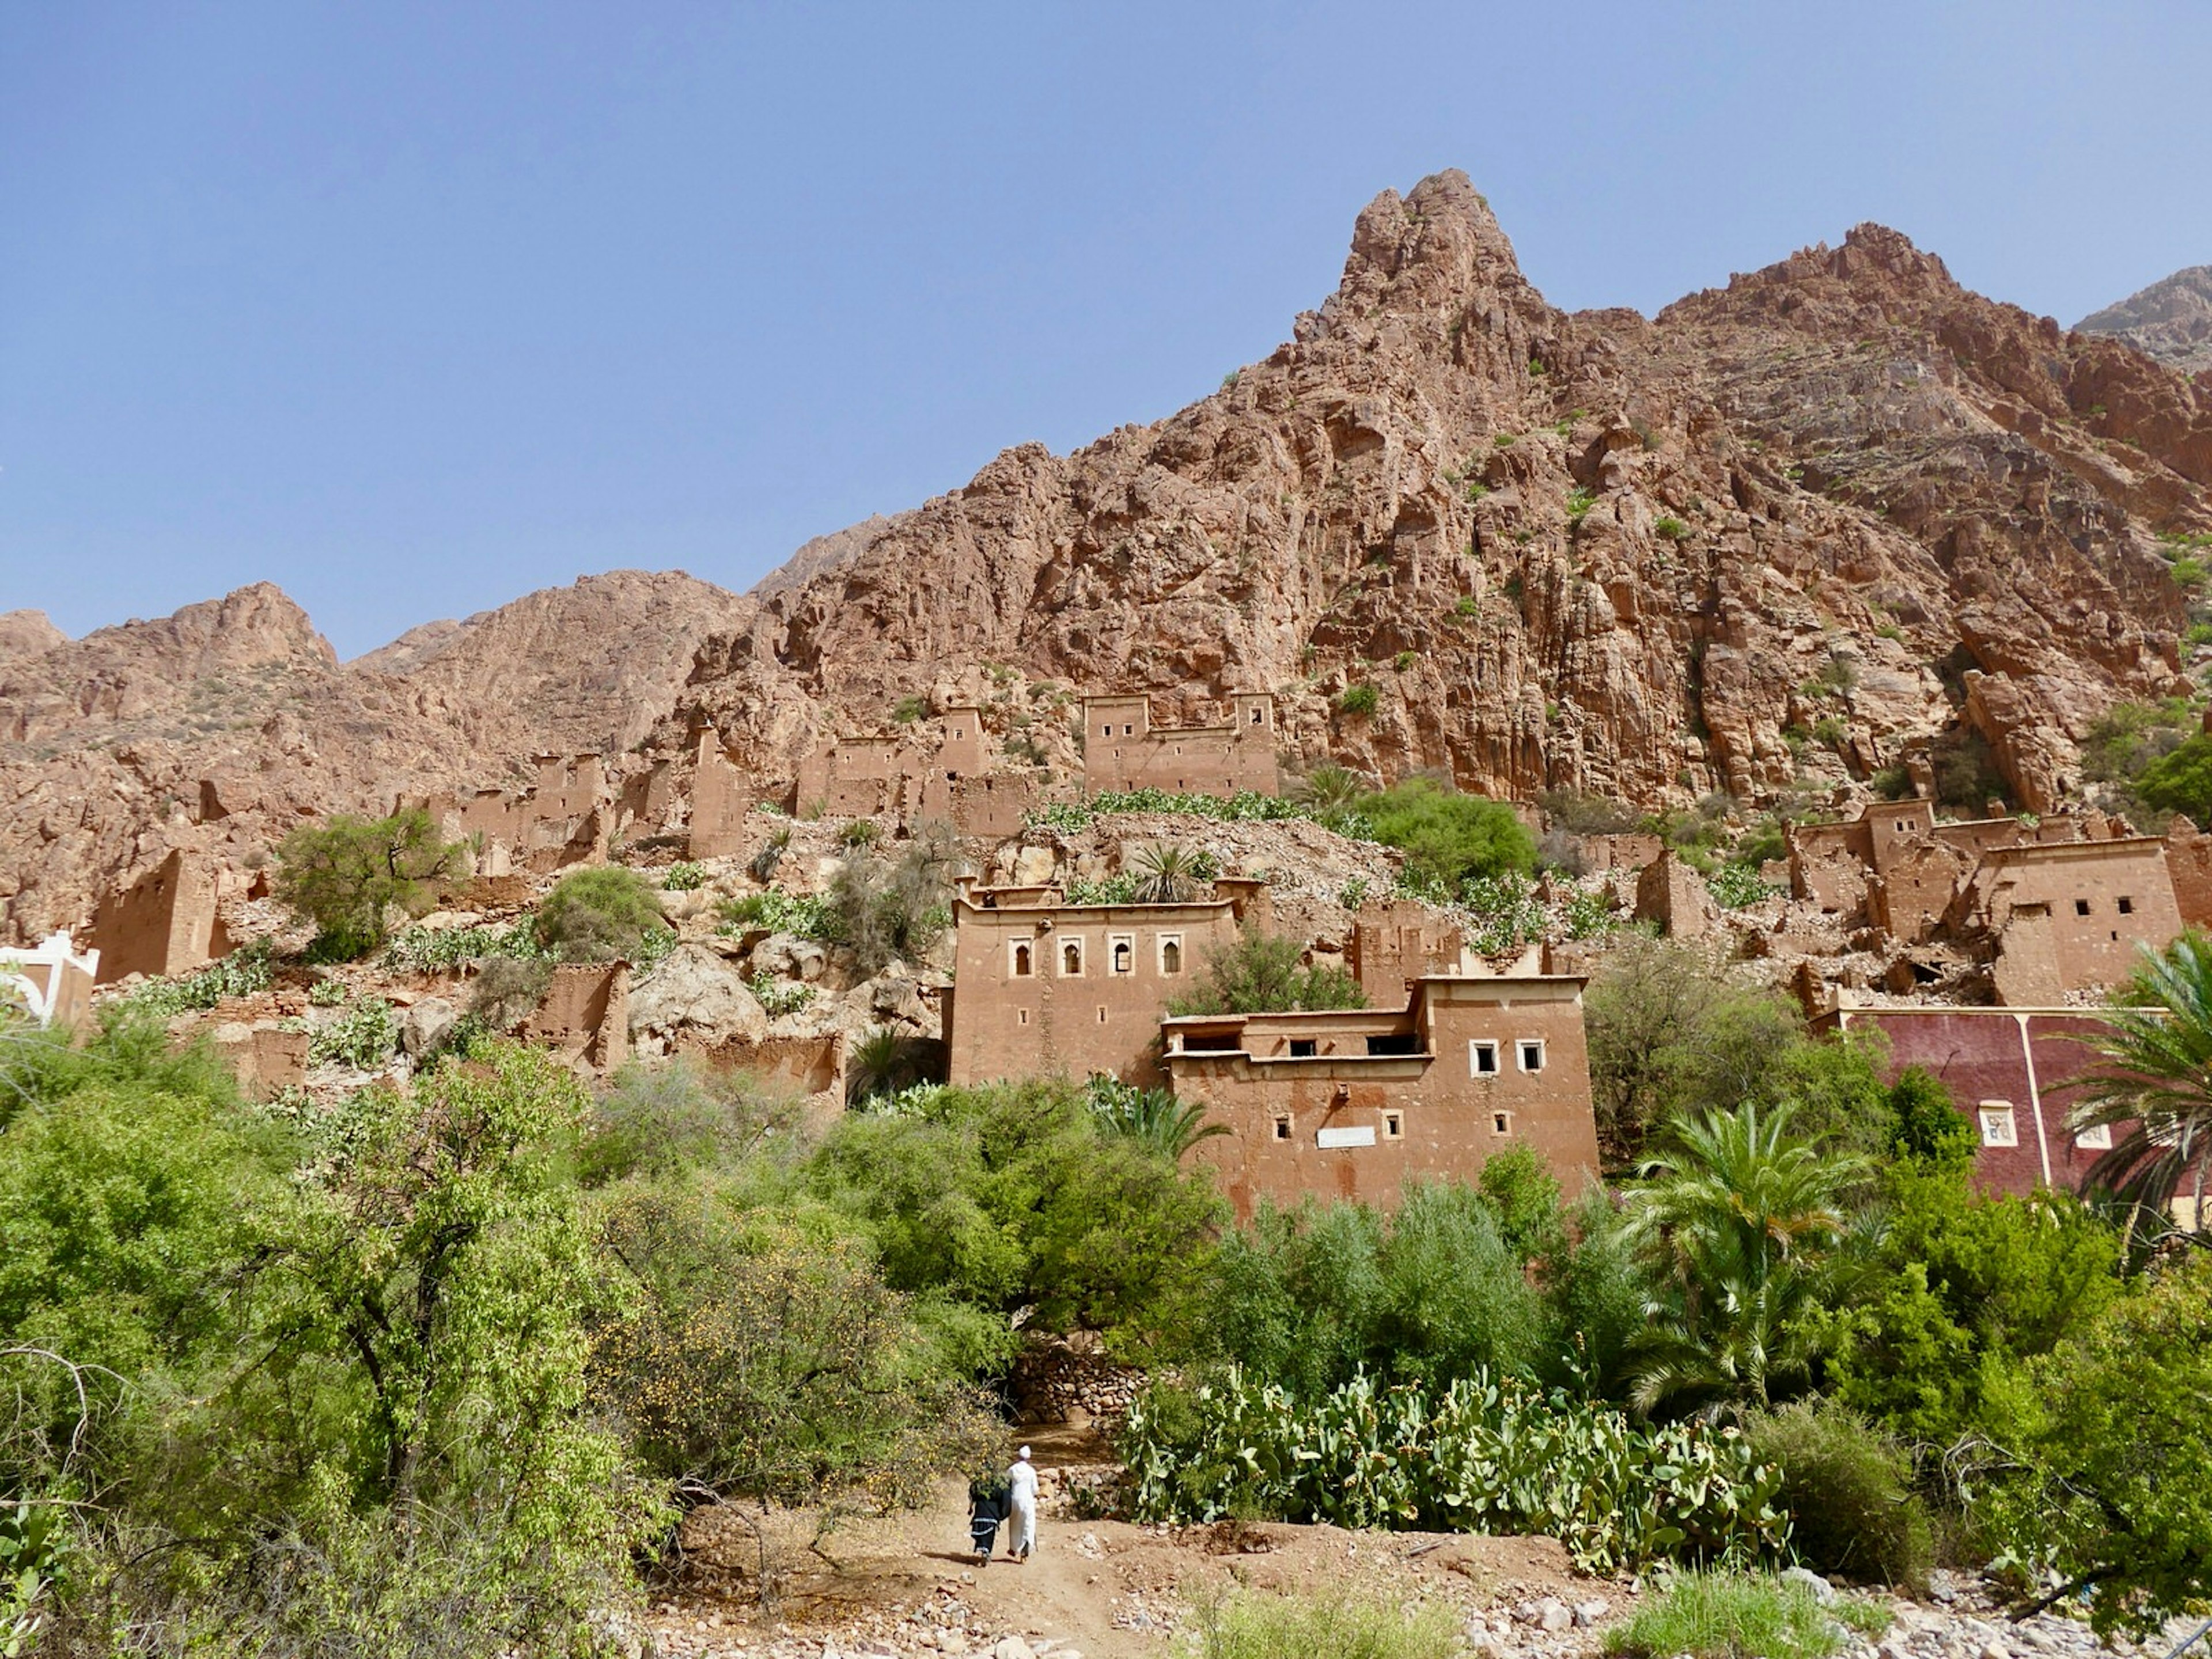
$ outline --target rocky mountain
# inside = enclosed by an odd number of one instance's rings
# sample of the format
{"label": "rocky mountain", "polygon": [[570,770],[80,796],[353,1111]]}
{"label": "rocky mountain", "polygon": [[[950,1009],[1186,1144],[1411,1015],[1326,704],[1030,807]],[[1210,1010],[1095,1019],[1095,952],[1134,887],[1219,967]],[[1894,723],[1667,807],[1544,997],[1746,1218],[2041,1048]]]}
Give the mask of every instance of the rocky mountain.
{"label": "rocky mountain", "polygon": [[1385,780],[1431,768],[1492,794],[1578,789],[1653,808],[1723,789],[1747,804],[1864,794],[1887,771],[1973,806],[1993,791],[2040,811],[2078,791],[2078,743],[2112,702],[2188,692],[2189,538],[2212,535],[2212,391],[2127,344],[1973,295],[1899,234],[1869,225],[1660,313],[1559,311],[1523,276],[1507,238],[1466,176],[1446,172],[1360,213],[1340,285],[1270,357],[1164,422],[1121,428],[1069,456],[1019,446],[947,495],[814,542],[744,599],[684,577],[618,573],[410,635],[340,665],[296,609],[268,587],[67,643],[15,617],[0,631],[0,889],[13,934],[83,915],[99,886],[193,836],[240,855],[304,813],[384,805],[402,790],[501,783],[533,751],[681,744],[695,719],[711,719],[757,774],[784,777],[820,735],[881,722],[902,696],[975,700],[1042,754],[1073,760],[1069,699],[1084,689],[1146,689],[1171,719],[1246,687],[1274,690],[1295,763],[1337,758]]}
{"label": "rocky mountain", "polygon": [[708,641],[681,714],[713,717],[758,766],[774,767],[836,707],[878,715],[901,694],[975,696],[1012,670],[1035,694],[1038,686],[1149,688],[1172,706],[1244,687],[1276,688],[1302,760],[1336,757],[1387,777],[1427,767],[1493,793],[1579,788],[1650,805],[1722,788],[1747,800],[1864,781],[1891,765],[1971,793],[1994,786],[2039,809],[2073,788],[2075,743],[2113,700],[2181,692],[2186,605],[2159,538],[2212,532],[2212,397],[2132,349],[1970,294],[1899,234],[1871,225],[1646,319],[1630,312],[1560,313],[1528,282],[1486,203],[1462,174],[1443,173],[1361,212],[1340,287],[1272,356],[1181,413],[1059,458],[1034,445],[1007,451],[963,488],[902,515],[805,581],[765,590],[750,625]]}
{"label": "rocky mountain", "polygon": [[2212,370],[2212,264],[2186,268],[2083,319],[2076,326],[2079,332],[2106,335],[2122,339],[2149,356],[2187,374],[2201,375]]}
{"label": "rocky mountain", "polygon": [[338,811],[386,811],[398,794],[526,781],[530,757],[542,751],[619,750],[632,745],[678,694],[704,635],[743,622],[750,602],[682,574],[621,571],[539,592],[462,622],[431,625],[354,662],[342,665],[301,610],[272,585],[259,583],[156,622],[133,622],[71,641],[20,627],[0,636],[25,641],[0,659],[0,870],[7,934],[20,939],[86,919],[102,888],[184,845],[243,861],[304,817]]}

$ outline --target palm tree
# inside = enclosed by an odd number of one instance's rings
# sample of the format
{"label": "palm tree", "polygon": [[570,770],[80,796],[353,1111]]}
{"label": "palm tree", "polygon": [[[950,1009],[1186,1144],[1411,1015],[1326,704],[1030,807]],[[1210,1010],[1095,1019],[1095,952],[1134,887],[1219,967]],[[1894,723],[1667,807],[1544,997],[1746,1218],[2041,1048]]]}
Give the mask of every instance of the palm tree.
{"label": "palm tree", "polygon": [[1364,780],[1356,773],[1340,765],[1327,764],[1314,769],[1296,787],[1297,799],[1317,820],[1325,823],[1349,814],[1368,792]]}
{"label": "palm tree", "polygon": [[1166,904],[1182,902],[1194,896],[1199,885],[1199,860],[1181,845],[1162,842],[1145,845],[1135,852],[1133,862],[1138,877],[1137,898],[1139,902]]}
{"label": "palm tree", "polygon": [[2068,1122],[2074,1133],[2101,1127],[2118,1133],[2087,1172],[2088,1184],[2111,1192],[2140,1210],[2168,1215],[2185,1178],[2190,1182],[2192,1210],[2190,1231],[2200,1236],[2207,1231],[2204,1202],[2207,1159],[2212,1159],[2212,942],[2193,931],[2175,940],[2163,953],[2146,950],[2136,974],[2103,1031],[2078,1037],[2108,1063],[2085,1077]]}
{"label": "palm tree", "polygon": [[1133,1086],[1102,1074],[1092,1078],[1089,1085],[1090,1103],[1102,1129],[1109,1134],[1135,1141],[1177,1163],[1197,1142],[1231,1133],[1225,1124],[1205,1122],[1206,1109],[1203,1103],[1181,1103],[1170,1090]]}
{"label": "palm tree", "polygon": [[1790,1133],[1791,1108],[1746,1104],[1731,1112],[1711,1112],[1676,1127],[1675,1149],[1639,1166],[1650,1184],[1631,1195],[1631,1237],[1652,1265],[1658,1290],[1646,1304],[1649,1328],[1632,1354],[1632,1403],[1645,1413],[1673,1396],[1693,1395],[1707,1417],[1768,1402],[1774,1381],[1804,1369],[1812,1356],[1804,1317],[1831,1285],[1835,1248],[1848,1231],[1841,1195],[1863,1167],[1861,1159],[1828,1157]]}
{"label": "palm tree", "polygon": [[856,1108],[874,1098],[893,1095],[920,1080],[924,1052],[919,1042],[891,1027],[877,1027],[854,1043],[848,1054],[846,1097],[848,1108]]}

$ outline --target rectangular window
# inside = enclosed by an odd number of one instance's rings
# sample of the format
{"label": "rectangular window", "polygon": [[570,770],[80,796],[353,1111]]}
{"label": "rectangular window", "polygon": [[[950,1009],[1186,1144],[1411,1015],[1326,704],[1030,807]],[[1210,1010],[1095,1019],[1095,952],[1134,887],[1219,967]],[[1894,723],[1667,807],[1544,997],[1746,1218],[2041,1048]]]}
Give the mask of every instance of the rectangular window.
{"label": "rectangular window", "polygon": [[2101,1152],[2110,1150],[2112,1145],[2112,1129],[2110,1124],[2100,1124],[2082,1128],[2075,1136],[2075,1146],[2083,1150]]}
{"label": "rectangular window", "polygon": [[1018,1024],[1022,1026],[1027,1026],[1030,1023],[1030,1012],[1026,1007],[1018,1011]]}
{"label": "rectangular window", "polygon": [[1279,1141],[1289,1141],[1292,1135],[1292,1119],[1287,1115],[1277,1115],[1273,1121],[1273,1138]]}
{"label": "rectangular window", "polygon": [[2124,915],[2132,914],[2132,900],[2130,896],[2121,896],[2117,900],[2117,908],[2119,914]]}
{"label": "rectangular window", "polygon": [[1125,724],[1123,728],[1124,735],[1133,735],[1133,724]]}
{"label": "rectangular window", "polygon": [[1383,1139],[1395,1140],[1402,1138],[1402,1115],[1396,1111],[1388,1111],[1382,1115]]}
{"label": "rectangular window", "polygon": [[1504,1135],[1510,1133],[1510,1114],[1502,1111],[1493,1113],[1493,1128],[1495,1134]]}
{"label": "rectangular window", "polygon": [[1543,1070],[1545,1062],[1545,1045],[1542,1040],[1524,1038],[1518,1041],[1516,1046],[1520,1069],[1525,1073],[1539,1073]]}
{"label": "rectangular window", "polygon": [[1978,1115],[1983,1146],[1997,1149],[2016,1147],[2019,1144],[2013,1108],[2009,1102],[1984,1100],[1978,1103]]}
{"label": "rectangular window", "polygon": [[1081,939],[1061,939],[1057,946],[1057,957],[1060,975],[1064,977],[1080,977],[1084,971],[1084,946]]}
{"label": "rectangular window", "polygon": [[1419,1053],[1418,1035],[1408,1034],[1379,1034],[1369,1036],[1366,1040],[1366,1049],[1370,1056],[1413,1055]]}
{"label": "rectangular window", "polygon": [[2091,903],[2087,898],[2078,898],[2074,902],[2076,916],[2086,917],[2091,915]]}
{"label": "rectangular window", "polygon": [[1497,1075],[1499,1071],[1498,1046],[1494,1041],[1477,1040],[1469,1043],[1471,1075],[1480,1077]]}
{"label": "rectangular window", "polygon": [[1102,726],[1102,737],[1110,738],[1113,734],[1113,728],[1111,723],[1106,723]]}
{"label": "rectangular window", "polygon": [[1289,1055],[1293,1058],[1308,1058],[1317,1057],[1317,1042],[1314,1039],[1293,1039],[1289,1042]]}

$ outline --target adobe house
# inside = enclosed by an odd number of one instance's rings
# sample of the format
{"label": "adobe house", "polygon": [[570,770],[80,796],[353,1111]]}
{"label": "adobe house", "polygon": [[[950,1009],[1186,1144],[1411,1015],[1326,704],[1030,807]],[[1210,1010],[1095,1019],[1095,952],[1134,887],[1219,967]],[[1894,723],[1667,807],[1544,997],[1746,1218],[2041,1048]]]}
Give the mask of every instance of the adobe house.
{"label": "adobe house", "polygon": [[964,879],[954,900],[955,981],[945,1017],[951,1083],[958,1085],[1059,1073],[1079,1079],[1097,1072],[1148,1085],[1161,1080],[1157,1048],[1167,1004],[1194,984],[1212,952],[1236,944],[1242,919],[1256,901],[1243,884],[1217,883],[1215,898],[1180,903],[1070,905],[1051,887],[979,889]]}
{"label": "adobe house", "polygon": [[690,805],[685,852],[692,860],[728,856],[745,850],[744,817],[753,803],[751,780],[730,759],[714,727],[703,725],[695,734]]}
{"label": "adobe house", "polygon": [[2043,1187],[2077,1193],[2098,1157],[2112,1146],[2113,1129],[2087,1129],[2077,1136],[2066,1127],[2078,1079],[2101,1064],[2098,1054],[2077,1038],[2103,1029],[2098,1010],[2087,1008],[1853,1007],[1841,1006],[1815,1018],[1814,1030],[1881,1033],[1888,1043],[1888,1080],[1911,1066],[1925,1070],[1947,1085],[1956,1107],[1975,1124],[1980,1139],[1972,1175],[1984,1190],[2024,1195]]}
{"label": "adobe house", "polygon": [[2161,841],[2149,836],[2000,848],[1990,852],[1954,902],[1948,922],[1955,929],[1986,929],[1996,941],[1995,975],[2000,1000],[2010,1006],[2055,1006],[2069,993],[2108,988],[2130,978],[2143,949],[2161,950],[2184,929]]}
{"label": "adobe house", "polygon": [[[422,800],[447,838],[474,840],[479,844],[478,870],[486,875],[503,875],[518,864],[542,874],[580,863],[604,862],[607,856],[615,800],[602,757],[592,752],[568,757],[549,754],[537,756],[538,782],[526,791],[479,790],[464,802],[442,793]],[[395,802],[395,811],[410,804],[404,798]]]}
{"label": "adobe house", "polygon": [[1232,696],[1231,717],[1226,723],[1182,728],[1153,728],[1148,696],[1085,696],[1082,704],[1084,787],[1086,794],[1150,787],[1172,792],[1224,795],[1249,792],[1271,795],[1279,793],[1276,712],[1272,694],[1242,693]]}
{"label": "adobe house", "polygon": [[932,734],[920,729],[888,735],[850,735],[823,743],[801,759],[788,805],[794,813],[820,811],[828,816],[884,817],[902,823],[928,817],[952,820],[956,809],[953,786],[984,775],[988,763],[981,709],[957,706],[945,710]]}
{"label": "adobe house", "polygon": [[1345,951],[1346,967],[1358,982],[1370,1007],[1397,1008],[1407,1006],[1418,982],[1427,976],[1473,973],[1474,962],[1456,927],[1437,922],[1425,907],[1411,900],[1368,902],[1357,912]]}
{"label": "adobe house", "polygon": [[1240,1218],[1249,1218],[1262,1200],[1285,1206],[1307,1194],[1395,1207],[1410,1179],[1475,1180],[1490,1155],[1520,1143],[1533,1146],[1571,1196],[1596,1179],[1599,1164],[1583,1017],[1583,978],[1534,975],[1514,977],[1427,976],[1418,981],[1406,1006],[1395,1009],[1181,1018],[1163,1022],[1164,1065],[1178,1100],[1200,1103],[1231,1133],[1200,1141],[1194,1154],[1215,1164]]}
{"label": "adobe house", "polygon": [[90,1013],[93,988],[98,981],[100,951],[76,951],[67,929],[55,932],[37,947],[0,947],[0,1006],[10,1000],[16,1001],[40,1026],[74,1028]]}
{"label": "adobe house", "polygon": [[205,859],[179,848],[126,886],[111,890],[99,901],[91,929],[99,983],[111,983],[135,973],[163,977],[193,971],[230,952],[234,945],[218,913],[219,888],[216,872]]}

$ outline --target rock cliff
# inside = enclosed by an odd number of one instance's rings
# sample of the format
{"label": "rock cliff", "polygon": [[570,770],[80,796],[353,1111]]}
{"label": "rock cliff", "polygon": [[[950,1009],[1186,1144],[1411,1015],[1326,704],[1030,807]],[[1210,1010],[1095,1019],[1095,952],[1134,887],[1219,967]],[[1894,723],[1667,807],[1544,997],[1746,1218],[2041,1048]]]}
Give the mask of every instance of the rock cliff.
{"label": "rock cliff", "polygon": [[2076,326],[2080,332],[2107,335],[2124,340],[2152,358],[2188,374],[2201,375],[2212,371],[2212,264],[2186,268],[2083,319]]}
{"label": "rock cliff", "polygon": [[1273,354],[1165,421],[1121,428],[1067,457],[1019,446],[946,495],[812,543],[744,599],[681,576],[618,573],[410,635],[341,665],[295,607],[269,586],[69,642],[24,612],[0,622],[0,893],[13,936],[83,917],[100,886],[185,842],[241,856],[307,812],[385,807],[400,792],[506,783],[532,752],[680,744],[696,720],[710,720],[756,774],[785,777],[821,735],[883,721],[900,697],[971,701],[1045,757],[1073,760],[1067,700],[1080,690],[1146,689],[1171,720],[1241,688],[1274,690],[1293,764],[1338,759],[1386,780],[1429,768],[1498,795],[1577,788],[1655,807],[1723,790],[1747,802],[1863,793],[1887,769],[1974,805],[1990,790],[2043,811],[2077,791],[2079,741],[2112,702],[2187,692],[2191,593],[2173,574],[2187,538],[2212,534],[2212,391],[2126,343],[1972,295],[1903,236],[1873,225],[1644,316],[1556,309],[1522,275],[1507,238],[1466,176],[1445,172],[1359,213],[1340,284]]}

